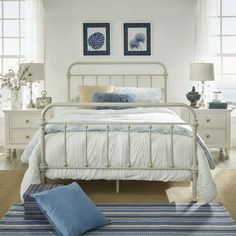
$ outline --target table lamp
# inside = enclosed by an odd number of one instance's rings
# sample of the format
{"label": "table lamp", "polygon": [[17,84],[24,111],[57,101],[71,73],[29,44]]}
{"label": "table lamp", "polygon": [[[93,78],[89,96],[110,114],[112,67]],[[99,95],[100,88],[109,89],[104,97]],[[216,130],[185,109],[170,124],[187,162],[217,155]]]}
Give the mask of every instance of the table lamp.
{"label": "table lamp", "polygon": [[193,81],[201,81],[202,83],[202,94],[201,99],[198,105],[200,106],[198,107],[205,107],[205,103],[204,99],[205,97],[204,90],[205,92],[204,83],[206,81],[210,81],[214,80],[214,64],[212,63],[191,63],[190,66],[190,80]]}
{"label": "table lamp", "polygon": [[27,106],[27,108],[33,108],[35,107],[35,103],[34,105],[32,97],[33,93],[32,88],[33,83],[37,81],[41,81],[44,80],[44,64],[42,63],[22,63],[20,66],[20,70],[22,71],[26,68],[28,68],[25,75],[24,76],[27,81],[28,83],[29,81],[30,99],[30,100]]}

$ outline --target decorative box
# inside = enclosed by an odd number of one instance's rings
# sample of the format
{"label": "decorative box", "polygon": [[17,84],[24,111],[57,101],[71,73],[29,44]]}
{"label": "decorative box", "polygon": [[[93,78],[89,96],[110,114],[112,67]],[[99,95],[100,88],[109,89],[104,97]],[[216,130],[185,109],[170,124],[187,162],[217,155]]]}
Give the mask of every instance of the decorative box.
{"label": "decorative box", "polygon": [[37,220],[46,219],[45,215],[42,213],[35,200],[31,195],[35,193],[44,192],[59,186],[63,186],[60,184],[32,184],[23,195],[24,201],[24,218],[27,220]]}

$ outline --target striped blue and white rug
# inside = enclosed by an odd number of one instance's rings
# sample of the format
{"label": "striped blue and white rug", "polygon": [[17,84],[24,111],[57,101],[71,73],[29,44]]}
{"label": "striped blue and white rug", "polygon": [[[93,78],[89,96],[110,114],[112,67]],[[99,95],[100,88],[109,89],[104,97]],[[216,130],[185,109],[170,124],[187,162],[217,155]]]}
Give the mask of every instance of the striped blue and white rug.
{"label": "striped blue and white rug", "polygon": [[[195,204],[97,204],[98,208],[111,220],[111,224],[99,229],[87,233],[86,235],[120,235],[133,235],[137,236],[146,235],[211,235],[236,235],[236,225],[226,208],[220,203],[205,204],[207,205]],[[56,235],[51,225],[45,220],[24,220],[24,208],[22,204],[18,203],[14,203],[3,219],[0,222],[0,235],[51,235]]]}

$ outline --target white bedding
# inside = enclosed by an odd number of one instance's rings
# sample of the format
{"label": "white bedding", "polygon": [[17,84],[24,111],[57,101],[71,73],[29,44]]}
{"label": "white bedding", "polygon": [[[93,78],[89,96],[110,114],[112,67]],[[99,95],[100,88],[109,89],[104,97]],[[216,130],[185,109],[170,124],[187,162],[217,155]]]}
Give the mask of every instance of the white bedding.
{"label": "white bedding", "polygon": [[[88,180],[92,179],[123,180],[127,179],[132,180],[149,180],[172,181],[181,181],[190,179],[192,174],[188,171],[172,171],[163,170],[159,171],[153,170],[113,170],[109,169],[97,170],[92,169],[80,170],[59,170],[51,169],[46,171],[46,176],[53,179],[57,178],[66,179],[84,179]],[[183,121],[174,113],[166,109],[142,108],[115,111],[113,110],[67,110],[54,119],[54,121],[69,121],[74,122],[79,120],[90,121],[98,120],[101,121],[138,121],[179,122]],[[112,129],[109,135],[109,156],[110,166],[115,167],[127,166],[128,146],[127,132],[122,129],[128,128],[123,125]],[[104,167],[106,158],[107,144],[106,133],[95,125],[90,125],[88,135],[88,158],[89,166]],[[145,131],[145,127],[134,127],[131,136],[131,163],[132,167],[148,167],[149,161],[149,133]],[[216,188],[211,175],[208,162],[202,146],[198,143],[197,149],[198,157],[198,187],[199,193],[205,202],[211,202],[216,196]],[[76,133],[75,130],[68,128],[67,143],[68,166],[78,167],[85,165],[85,133],[81,127],[77,127]],[[49,166],[62,166],[65,164],[64,155],[64,137],[62,132],[54,132],[56,127],[50,127],[46,139],[46,161]],[[167,132],[152,132],[152,160],[154,167],[167,167],[170,159],[170,136]],[[174,161],[175,167],[187,167],[191,166],[192,146],[192,138],[187,135],[175,134],[174,135]],[[40,159],[40,146],[37,142],[29,156],[29,167],[24,176],[21,186],[21,198],[30,184],[35,184],[40,183],[39,167]],[[27,161],[26,155],[22,155],[23,161]]]}

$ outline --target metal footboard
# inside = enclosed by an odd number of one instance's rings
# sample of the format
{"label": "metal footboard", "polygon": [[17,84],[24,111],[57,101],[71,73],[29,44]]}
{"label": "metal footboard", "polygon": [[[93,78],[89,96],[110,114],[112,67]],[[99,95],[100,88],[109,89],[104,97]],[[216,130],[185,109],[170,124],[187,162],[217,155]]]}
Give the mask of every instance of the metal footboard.
{"label": "metal footboard", "polygon": [[[191,107],[182,103],[159,103],[155,104],[125,103],[96,103],[96,105],[93,103],[53,103],[44,108],[41,115],[40,129],[41,131],[41,159],[39,168],[40,170],[41,182],[44,183],[45,179],[45,174],[48,169],[87,169],[104,170],[108,169],[117,170],[151,170],[149,171],[158,170],[177,170],[190,171],[192,178],[192,200],[197,202],[197,180],[198,172],[197,149],[197,130],[198,124],[195,113]],[[46,114],[52,109],[59,107],[65,107],[78,108],[83,106],[90,107],[104,107],[108,106],[129,107],[153,107],[158,108],[162,107],[171,108],[183,108],[188,110],[191,115],[189,123],[183,122],[134,122],[126,122],[112,121],[108,122],[100,121],[85,121],[69,123],[63,122],[52,122],[46,120]],[[64,154],[65,162],[64,166],[50,166],[46,164],[45,138],[46,124],[56,124],[63,125],[64,129],[64,138],[65,152]],[[187,168],[180,168],[175,166],[174,145],[174,137],[173,128],[178,125],[190,125],[192,129],[192,157],[192,165]],[[133,125],[146,125],[149,129],[149,149],[148,166],[133,167],[131,161],[131,146],[130,142],[131,126]],[[171,127],[170,132],[170,144],[171,142],[170,156],[168,166],[161,168],[163,167],[153,166],[152,149],[152,125],[165,125]],[[84,158],[84,166],[68,166],[66,146],[67,148],[67,127],[72,124],[77,124],[85,126],[85,148],[86,150]],[[118,125],[122,124],[127,126],[128,150],[128,154],[126,158],[125,165],[121,167],[111,166],[109,160],[109,141],[110,127],[113,125]],[[90,166],[88,159],[88,125],[102,125],[106,127],[105,131],[107,142],[107,148],[105,161],[102,166]],[[119,182],[117,179],[116,184],[116,192],[119,192]]]}

